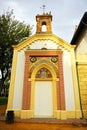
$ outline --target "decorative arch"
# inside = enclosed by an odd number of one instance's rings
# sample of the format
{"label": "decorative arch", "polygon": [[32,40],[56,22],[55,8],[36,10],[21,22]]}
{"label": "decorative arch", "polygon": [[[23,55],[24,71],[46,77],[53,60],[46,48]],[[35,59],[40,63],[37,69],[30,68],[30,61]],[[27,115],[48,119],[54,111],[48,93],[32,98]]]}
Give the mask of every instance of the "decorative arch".
{"label": "decorative arch", "polygon": [[46,21],[42,21],[42,25],[46,25]]}
{"label": "decorative arch", "polygon": [[38,65],[35,67],[34,68],[31,75],[31,80],[33,78],[34,80],[37,73],[40,69],[45,68],[48,70],[50,70],[48,71],[52,74],[52,78],[57,78],[57,76],[53,68],[54,67],[52,67],[49,65],[45,63],[41,63],[43,64]]}
{"label": "decorative arch", "polygon": [[[55,75],[55,78],[58,78],[59,77],[59,74],[58,74],[58,68],[51,62],[48,59],[45,58],[43,58],[44,59],[38,60],[34,65],[31,66],[31,68],[30,68],[29,78],[33,77],[31,76],[33,72],[35,73],[35,70],[36,70],[36,72],[39,71],[39,69],[43,68],[43,67],[47,68],[51,72],[51,74]],[[37,70],[36,69],[37,69]],[[33,71],[34,70],[34,71]]]}
{"label": "decorative arch", "polygon": [[40,78],[47,79],[45,78],[49,79],[47,78],[52,78],[52,75],[48,69],[44,67],[43,67],[40,69],[39,70],[36,74],[35,78]]}

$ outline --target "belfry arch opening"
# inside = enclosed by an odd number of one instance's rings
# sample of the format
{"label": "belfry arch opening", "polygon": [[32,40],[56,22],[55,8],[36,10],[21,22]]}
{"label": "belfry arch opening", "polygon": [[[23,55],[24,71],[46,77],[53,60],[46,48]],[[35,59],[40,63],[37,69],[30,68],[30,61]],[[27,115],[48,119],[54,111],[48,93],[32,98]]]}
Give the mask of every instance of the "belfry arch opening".
{"label": "belfry arch opening", "polygon": [[46,21],[42,22],[42,32],[46,32],[47,31],[46,22],[44,22]]}

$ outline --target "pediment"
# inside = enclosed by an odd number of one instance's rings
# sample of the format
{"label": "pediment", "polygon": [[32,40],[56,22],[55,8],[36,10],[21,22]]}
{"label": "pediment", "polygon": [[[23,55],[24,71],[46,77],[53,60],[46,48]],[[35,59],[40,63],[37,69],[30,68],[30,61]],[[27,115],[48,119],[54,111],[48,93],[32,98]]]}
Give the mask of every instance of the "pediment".
{"label": "pediment", "polygon": [[75,46],[70,45],[69,43],[60,38],[53,34],[36,34],[34,35],[33,35],[27,39],[17,45],[13,46],[13,47],[19,51],[21,50],[34,49],[44,49],[42,48],[47,49],[58,49],[71,51],[69,50],[74,49]]}

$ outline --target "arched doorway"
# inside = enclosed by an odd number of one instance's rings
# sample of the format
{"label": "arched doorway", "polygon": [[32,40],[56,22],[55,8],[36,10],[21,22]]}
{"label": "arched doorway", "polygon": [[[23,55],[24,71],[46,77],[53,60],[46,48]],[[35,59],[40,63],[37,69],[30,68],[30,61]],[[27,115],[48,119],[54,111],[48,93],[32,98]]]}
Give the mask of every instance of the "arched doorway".
{"label": "arched doorway", "polygon": [[35,68],[35,70],[33,70],[32,79],[32,87],[31,94],[32,92],[31,96],[32,94],[31,101],[31,108],[33,111],[33,117],[36,118],[50,118],[52,117],[53,119],[54,115],[54,110],[56,107],[57,102],[56,101],[56,78],[54,78],[56,75],[53,69],[50,67],[44,64],[40,66]]}
{"label": "arched doorway", "polygon": [[48,69],[44,67],[43,68],[39,68],[41,69],[36,73],[35,80],[35,89],[34,104],[34,116],[37,117],[52,117],[53,115],[53,95],[52,91],[53,93],[52,88],[52,75]]}

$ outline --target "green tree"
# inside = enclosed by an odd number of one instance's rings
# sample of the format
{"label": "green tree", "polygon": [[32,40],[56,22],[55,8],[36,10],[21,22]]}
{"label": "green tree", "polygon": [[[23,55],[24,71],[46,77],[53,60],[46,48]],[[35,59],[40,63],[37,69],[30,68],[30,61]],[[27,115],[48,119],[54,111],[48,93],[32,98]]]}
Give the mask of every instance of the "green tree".
{"label": "green tree", "polygon": [[17,44],[28,37],[33,33],[31,33],[32,29],[32,26],[28,25],[27,25],[23,22],[21,22],[15,19],[14,15],[13,14],[13,10],[9,11],[7,11],[3,14],[0,15],[0,66],[1,76],[2,74],[0,81],[0,94],[3,88],[5,91],[5,86],[7,85],[5,85],[8,78],[8,82],[10,78],[11,67],[12,65],[12,60],[13,50],[12,45],[16,45]]}

